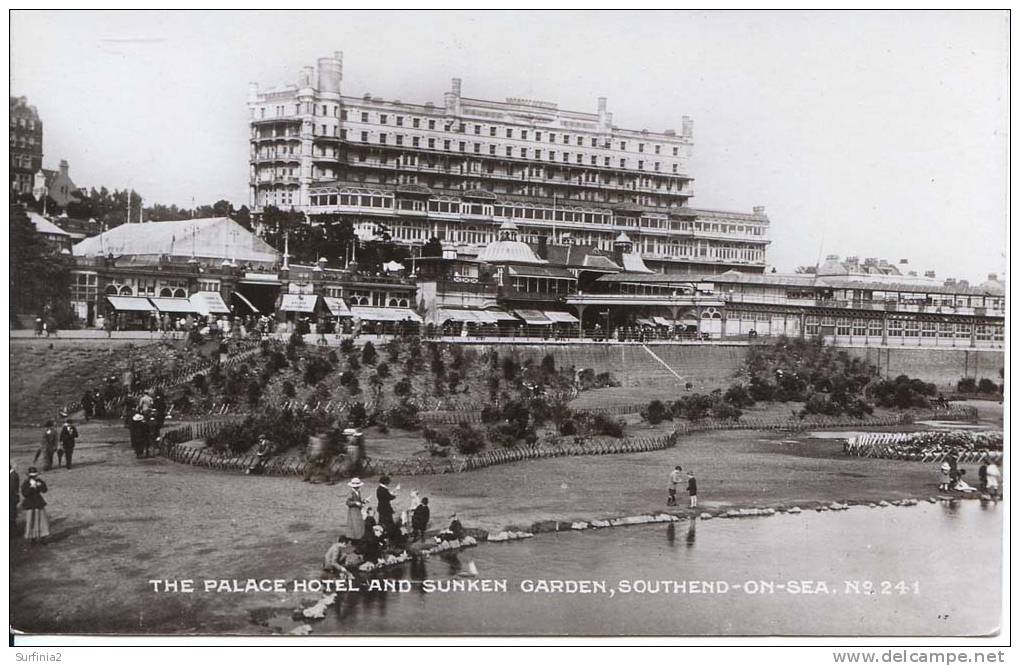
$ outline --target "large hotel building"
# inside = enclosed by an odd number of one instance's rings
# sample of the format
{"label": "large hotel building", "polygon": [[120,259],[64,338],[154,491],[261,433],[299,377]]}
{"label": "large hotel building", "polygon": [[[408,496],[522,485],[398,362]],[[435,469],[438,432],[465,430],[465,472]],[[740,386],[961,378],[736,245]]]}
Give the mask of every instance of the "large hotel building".
{"label": "large hotel building", "polygon": [[667,273],[763,272],[770,223],[761,206],[749,214],[702,210],[688,206],[694,188],[689,168],[693,139],[693,121],[684,115],[679,132],[624,129],[615,125],[605,98],[599,98],[596,113],[560,110],[556,104],[517,98],[495,101],[463,97],[460,79],[454,79],[440,106],[342,95],[342,55],[337,53],[301,70],[296,84],[269,90],[250,85],[250,203],[256,215],[269,205],[303,212],[311,223],[347,218],[360,227],[384,223],[395,240],[418,246],[434,236],[460,257],[474,257],[485,245],[497,239],[499,227],[509,220],[520,230],[521,241],[559,245],[592,244],[608,252],[623,232],[652,271]]}

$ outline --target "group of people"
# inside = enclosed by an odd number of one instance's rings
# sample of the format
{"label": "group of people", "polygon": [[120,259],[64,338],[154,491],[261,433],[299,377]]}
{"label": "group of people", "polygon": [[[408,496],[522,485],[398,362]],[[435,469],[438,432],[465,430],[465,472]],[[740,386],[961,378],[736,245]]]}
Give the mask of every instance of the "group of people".
{"label": "group of people", "polygon": [[970,492],[978,492],[996,497],[1000,496],[1001,492],[1002,472],[998,465],[993,461],[985,462],[978,467],[978,487],[971,486],[963,479],[967,471],[959,468],[957,455],[950,453],[941,464],[939,469],[940,475],[939,489],[943,491]]}
{"label": "group of people", "polygon": [[[676,506],[677,502],[677,493],[678,489],[684,481],[683,468],[678,464],[670,473],[668,483],[668,493],[666,506]],[[697,481],[693,471],[688,471],[686,476],[687,482],[687,490],[689,497],[689,508],[694,509],[698,507],[697,490]]]}
{"label": "group of people", "polygon": [[[346,533],[338,538],[338,542],[331,546],[325,556],[324,569],[330,572],[349,575],[352,569],[365,562],[375,562],[390,549],[402,549],[412,543],[424,540],[431,521],[429,499],[411,490],[406,508],[398,513],[394,506],[400,486],[390,487],[392,479],[385,475],[379,478],[376,494],[376,506],[374,510],[362,493],[364,482],[358,478],[351,479],[348,484],[349,492],[345,501],[347,509]],[[451,518],[451,524],[435,537],[440,540],[461,540],[467,534],[455,513]]]}
{"label": "group of people", "polygon": [[154,390],[149,389],[132,405],[132,400],[126,400],[123,416],[125,426],[129,430],[129,434],[131,446],[137,458],[143,458],[151,456],[158,450],[159,442],[159,434],[167,416],[167,400],[161,389]]}
{"label": "group of people", "polygon": [[53,468],[54,454],[57,458],[57,466],[66,466],[66,469],[71,469],[73,454],[79,434],[77,429],[65,411],[60,412],[63,422],[59,430],[54,426],[54,421],[50,420],[45,423],[41,444],[34,457],[33,463],[38,463],[41,457],[44,471],[48,471]]}

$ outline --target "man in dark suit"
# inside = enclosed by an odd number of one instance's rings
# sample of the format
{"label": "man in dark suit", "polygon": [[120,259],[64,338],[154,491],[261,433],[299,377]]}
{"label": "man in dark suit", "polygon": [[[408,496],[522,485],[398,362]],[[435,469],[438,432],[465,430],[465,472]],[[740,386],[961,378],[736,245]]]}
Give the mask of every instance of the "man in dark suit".
{"label": "man in dark suit", "polygon": [[394,520],[394,510],[392,506],[392,502],[397,496],[390,491],[388,485],[391,481],[390,476],[384,475],[379,480],[379,485],[377,489],[377,510],[379,518],[379,525],[383,527],[387,538],[392,537],[396,531]]}
{"label": "man in dark suit", "polygon": [[61,453],[63,454],[64,462],[67,469],[71,469],[72,463],[72,458],[77,439],[79,435],[77,429],[66,415],[59,435],[58,464],[60,463]]}

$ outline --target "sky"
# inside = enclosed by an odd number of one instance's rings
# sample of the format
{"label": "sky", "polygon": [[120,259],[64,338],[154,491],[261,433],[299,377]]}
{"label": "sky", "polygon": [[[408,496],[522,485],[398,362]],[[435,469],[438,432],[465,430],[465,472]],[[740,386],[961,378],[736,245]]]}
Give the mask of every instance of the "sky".
{"label": "sky", "polygon": [[631,129],[680,129],[682,115],[694,117],[693,206],[744,212],[762,204],[771,221],[768,261],[783,273],[831,255],[909,259],[914,268],[974,281],[1006,270],[1008,179],[1008,15],[1004,12],[619,12],[522,10],[514,12],[179,12],[13,11],[11,19],[11,95],[27,96],[44,122],[44,166],[52,168],[66,158],[78,186],[134,187],[147,201],[188,206],[224,199],[247,204],[248,154],[247,83],[255,80],[265,88],[294,82],[301,67],[337,50],[344,51],[343,93],[440,104],[452,77],[461,77],[466,98],[524,97],[555,102],[562,108],[594,112],[598,96],[606,96],[616,125]]}

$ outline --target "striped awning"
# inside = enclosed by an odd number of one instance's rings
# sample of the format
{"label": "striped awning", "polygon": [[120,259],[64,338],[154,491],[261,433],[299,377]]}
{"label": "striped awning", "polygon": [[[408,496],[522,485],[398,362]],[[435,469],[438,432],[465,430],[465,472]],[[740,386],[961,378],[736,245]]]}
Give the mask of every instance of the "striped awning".
{"label": "striped awning", "polygon": [[232,293],[232,297],[240,301],[249,309],[251,313],[256,314],[260,314],[260,311],[251,302],[251,301],[239,292],[235,291]]}
{"label": "striped awning", "polygon": [[530,325],[550,325],[554,322],[546,317],[541,311],[535,310],[530,310],[518,309],[513,312],[526,323]]}
{"label": "striped awning", "polygon": [[675,322],[672,321],[660,316],[655,316],[653,319],[656,324],[663,326],[672,327],[672,326],[681,324],[682,322],[679,321]]}
{"label": "striped awning", "polygon": [[519,319],[511,314],[501,310],[486,310],[485,312],[497,322],[509,322],[520,323]]}
{"label": "striped awning", "polygon": [[189,299],[183,298],[157,297],[150,297],[150,301],[155,305],[157,310],[162,313],[199,313],[199,311]]}
{"label": "striped awning", "polygon": [[283,294],[282,301],[278,310],[286,312],[313,313],[317,304],[318,299],[318,295],[310,294]]}
{"label": "striped awning", "polygon": [[437,310],[436,319],[439,323],[444,323],[449,321],[465,323],[493,323],[497,320],[484,311],[478,310],[448,309],[441,308]]}
{"label": "striped awning", "polygon": [[189,298],[190,302],[195,306],[197,312],[203,315],[216,314],[230,314],[229,309],[218,292],[204,291],[193,293]]}
{"label": "striped awning", "polygon": [[651,319],[644,318],[636,319],[636,323],[640,326],[646,326],[653,327],[657,325],[656,322]]}
{"label": "striped awning", "polygon": [[342,298],[324,296],[323,300],[326,306],[333,315],[337,317],[350,317],[352,314],[350,309]]}
{"label": "striped awning", "polygon": [[157,308],[150,302],[148,298],[142,297],[110,296],[106,296],[107,300],[116,311],[122,311],[151,312]]}
{"label": "striped awning", "polygon": [[561,311],[543,311],[543,314],[554,323],[578,324],[578,319],[573,314]]}

